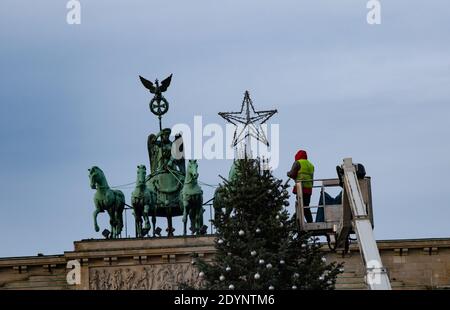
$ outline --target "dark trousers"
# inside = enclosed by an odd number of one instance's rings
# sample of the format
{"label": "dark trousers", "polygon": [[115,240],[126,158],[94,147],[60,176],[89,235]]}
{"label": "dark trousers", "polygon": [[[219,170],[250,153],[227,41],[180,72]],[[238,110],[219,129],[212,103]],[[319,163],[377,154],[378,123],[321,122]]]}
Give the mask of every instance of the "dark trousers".
{"label": "dark trousers", "polygon": [[[313,221],[313,219],[312,214],[310,209],[308,208],[304,208],[304,215],[307,223],[312,223]],[[307,193],[303,193],[303,203],[305,207],[309,206],[312,194]]]}

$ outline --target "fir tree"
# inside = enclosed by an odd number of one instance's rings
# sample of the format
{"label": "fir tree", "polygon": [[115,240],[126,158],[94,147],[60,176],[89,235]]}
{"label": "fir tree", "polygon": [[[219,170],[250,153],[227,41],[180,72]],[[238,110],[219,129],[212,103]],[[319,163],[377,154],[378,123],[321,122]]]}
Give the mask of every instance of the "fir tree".
{"label": "fir tree", "polygon": [[222,209],[216,209],[216,215],[213,221],[217,231],[215,245],[217,252],[212,262],[207,262],[198,258],[194,258],[193,263],[197,266],[203,289],[253,289],[257,290],[278,289],[333,289],[335,284],[337,275],[341,272],[341,264],[332,263],[328,264],[322,254],[318,240],[303,233],[298,233],[295,219],[291,219],[287,210],[289,194],[286,186],[272,175],[271,171],[261,169],[260,160],[242,159],[236,161],[236,177],[220,186],[220,201]]}

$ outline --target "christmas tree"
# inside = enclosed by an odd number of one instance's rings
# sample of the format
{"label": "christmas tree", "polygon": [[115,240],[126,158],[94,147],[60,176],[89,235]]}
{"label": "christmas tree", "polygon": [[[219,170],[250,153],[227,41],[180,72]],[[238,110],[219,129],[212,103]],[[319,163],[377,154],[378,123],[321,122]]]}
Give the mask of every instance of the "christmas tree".
{"label": "christmas tree", "polygon": [[235,176],[220,186],[220,208],[215,208],[216,215],[213,221],[217,231],[215,245],[217,252],[212,262],[207,262],[195,256],[192,262],[197,268],[203,289],[253,289],[257,290],[276,289],[333,289],[335,284],[337,275],[342,271],[342,264],[332,263],[328,264],[323,256],[318,239],[312,238],[306,234],[298,232],[295,217],[290,217],[286,208],[289,204],[287,186],[273,176],[271,171],[262,169],[260,160],[246,159],[240,159],[235,162]]}

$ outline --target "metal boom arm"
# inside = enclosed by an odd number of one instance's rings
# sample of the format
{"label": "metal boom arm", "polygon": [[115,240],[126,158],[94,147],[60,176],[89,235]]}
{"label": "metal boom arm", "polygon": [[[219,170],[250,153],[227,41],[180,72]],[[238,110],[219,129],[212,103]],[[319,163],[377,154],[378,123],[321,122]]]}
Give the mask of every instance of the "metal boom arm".
{"label": "metal boom arm", "polygon": [[374,236],[371,222],[367,212],[362,193],[357,177],[355,169],[351,158],[346,158],[343,165],[344,173],[344,184],[347,195],[350,208],[352,213],[354,230],[357,236],[361,255],[366,267],[366,281],[371,290],[391,290],[391,286],[389,280],[386,269],[383,266]]}

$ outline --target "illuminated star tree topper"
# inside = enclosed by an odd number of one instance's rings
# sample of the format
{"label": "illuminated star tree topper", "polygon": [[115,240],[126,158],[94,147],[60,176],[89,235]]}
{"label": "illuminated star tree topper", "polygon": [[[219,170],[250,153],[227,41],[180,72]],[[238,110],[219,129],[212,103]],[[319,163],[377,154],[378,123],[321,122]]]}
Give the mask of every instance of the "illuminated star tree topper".
{"label": "illuminated star tree topper", "polygon": [[268,146],[270,145],[261,125],[265,123],[272,116],[277,113],[277,110],[256,111],[248,91],[245,91],[244,98],[241,105],[241,110],[238,112],[218,112],[219,115],[226,120],[236,126],[232,143],[232,147],[236,147],[240,142],[244,141],[245,143],[246,152],[249,151],[250,143],[250,138],[252,137]]}

